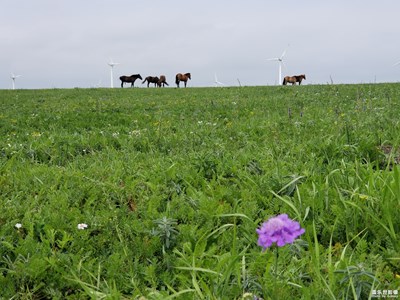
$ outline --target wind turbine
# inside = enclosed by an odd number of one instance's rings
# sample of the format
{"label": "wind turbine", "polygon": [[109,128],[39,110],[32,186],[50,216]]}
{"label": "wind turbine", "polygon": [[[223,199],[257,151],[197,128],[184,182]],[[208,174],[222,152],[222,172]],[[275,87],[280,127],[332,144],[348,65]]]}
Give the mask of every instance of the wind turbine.
{"label": "wind turbine", "polygon": [[279,65],[279,70],[278,85],[281,85],[282,83],[282,68],[284,64],[283,61],[283,57],[285,56],[286,52],[287,49],[285,49],[280,57],[267,59],[269,61],[278,61]]}
{"label": "wind turbine", "polygon": [[92,86],[95,88],[100,88],[102,85],[102,81],[103,80],[99,79],[98,83]]}
{"label": "wind turbine", "polygon": [[215,81],[214,82],[216,87],[221,86],[219,87],[225,86],[225,84],[219,81],[218,82],[217,75],[215,72]]}
{"label": "wind turbine", "polygon": [[112,58],[108,64],[111,67],[110,72],[110,76],[111,88],[113,88],[114,87],[113,82],[113,69],[115,65],[119,65],[121,63],[117,63],[113,62]]}
{"label": "wind turbine", "polygon": [[22,75],[14,75],[12,72],[11,76],[12,82],[12,89],[15,90],[15,79],[21,76]]}

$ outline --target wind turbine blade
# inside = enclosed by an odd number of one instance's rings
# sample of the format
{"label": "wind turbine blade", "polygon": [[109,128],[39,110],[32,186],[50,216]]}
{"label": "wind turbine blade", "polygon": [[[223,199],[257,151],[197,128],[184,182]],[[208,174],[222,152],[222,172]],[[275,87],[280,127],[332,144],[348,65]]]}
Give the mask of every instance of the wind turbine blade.
{"label": "wind turbine blade", "polygon": [[399,62],[396,63],[392,66],[396,66],[400,64],[400,60]]}
{"label": "wind turbine blade", "polygon": [[225,84],[219,81],[218,80],[216,72],[214,75],[216,76],[214,76],[215,78],[215,83],[214,81],[215,85],[216,86],[221,85],[219,86],[224,86]]}
{"label": "wind turbine blade", "polygon": [[269,58],[271,59],[267,59],[267,61],[278,61],[281,59],[279,58]]}
{"label": "wind turbine blade", "polygon": [[288,48],[289,48],[290,45],[288,43],[288,45],[283,52],[280,58],[282,60],[286,53]]}

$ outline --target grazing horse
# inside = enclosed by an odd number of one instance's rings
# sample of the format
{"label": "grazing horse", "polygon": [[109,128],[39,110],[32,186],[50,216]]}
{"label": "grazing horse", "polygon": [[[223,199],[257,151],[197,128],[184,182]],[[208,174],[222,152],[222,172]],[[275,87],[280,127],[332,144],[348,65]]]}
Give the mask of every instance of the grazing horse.
{"label": "grazing horse", "polygon": [[186,88],[188,79],[191,79],[191,75],[190,73],[186,73],[184,74],[178,73],[176,76],[176,81],[175,81],[177,85],[178,89],[179,87],[180,80],[181,81],[185,82],[184,83],[184,85]]}
{"label": "grazing horse", "polygon": [[305,81],[306,77],[303,73],[302,75],[292,76],[288,76],[284,77],[283,84],[284,85],[286,85],[288,83],[292,83],[292,85],[295,85],[298,81],[300,86],[303,79],[304,79]]}
{"label": "grazing horse", "polygon": [[166,81],[166,76],[164,75],[160,75],[160,77],[158,83],[157,83],[160,88],[161,86],[164,87],[165,85],[169,86],[169,85]]}
{"label": "grazing horse", "polygon": [[144,84],[147,80],[147,86],[148,88],[150,83],[154,83],[155,88],[157,85],[161,86],[158,84],[160,79],[156,76],[155,77],[151,76],[149,76],[145,78],[145,80],[141,83]]}
{"label": "grazing horse", "polygon": [[133,74],[135,75],[128,76],[122,75],[124,76],[120,76],[121,84],[121,88],[123,88],[123,84],[126,82],[129,83],[129,82],[131,83],[131,87],[134,87],[134,82],[138,79],[142,80],[142,78],[140,74]]}

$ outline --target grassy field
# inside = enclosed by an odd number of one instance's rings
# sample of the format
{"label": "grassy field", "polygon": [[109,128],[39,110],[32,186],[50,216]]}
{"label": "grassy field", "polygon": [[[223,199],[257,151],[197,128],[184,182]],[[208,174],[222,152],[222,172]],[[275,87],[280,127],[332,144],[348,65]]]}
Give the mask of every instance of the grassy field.
{"label": "grassy field", "polygon": [[[395,293],[400,290],[400,117],[400,84],[375,84],[371,85],[344,85],[226,88],[106,89],[0,90],[0,299],[314,299],[367,299],[379,291]],[[291,245],[263,250],[257,243],[256,229],[268,218],[284,212],[305,227],[305,233]],[[87,228],[79,229],[77,224],[86,224]]]}

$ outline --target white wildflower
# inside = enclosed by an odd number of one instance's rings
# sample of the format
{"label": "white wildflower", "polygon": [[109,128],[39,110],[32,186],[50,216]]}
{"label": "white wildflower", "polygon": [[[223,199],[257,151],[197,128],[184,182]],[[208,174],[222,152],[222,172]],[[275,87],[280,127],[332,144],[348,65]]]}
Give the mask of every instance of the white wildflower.
{"label": "white wildflower", "polygon": [[77,227],[79,230],[83,230],[87,228],[88,226],[88,225],[84,223],[81,223],[77,225]]}

